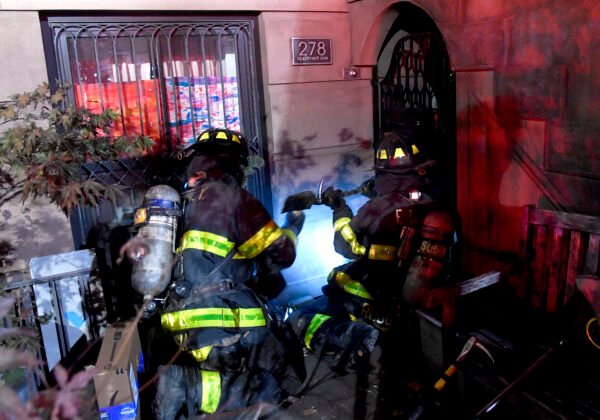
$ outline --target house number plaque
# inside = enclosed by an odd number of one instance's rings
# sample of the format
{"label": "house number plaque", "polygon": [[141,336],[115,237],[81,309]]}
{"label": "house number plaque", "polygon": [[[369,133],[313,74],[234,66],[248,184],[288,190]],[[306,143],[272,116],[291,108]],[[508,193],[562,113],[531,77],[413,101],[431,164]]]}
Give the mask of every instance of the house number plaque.
{"label": "house number plaque", "polygon": [[291,38],[292,48],[292,65],[315,65],[332,64],[331,39],[313,38]]}

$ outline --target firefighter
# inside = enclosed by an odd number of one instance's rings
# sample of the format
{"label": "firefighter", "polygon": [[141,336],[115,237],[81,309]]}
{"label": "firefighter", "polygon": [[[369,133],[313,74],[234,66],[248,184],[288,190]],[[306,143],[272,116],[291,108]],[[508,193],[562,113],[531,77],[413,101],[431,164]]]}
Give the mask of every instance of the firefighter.
{"label": "firefighter", "polygon": [[[278,404],[289,394],[283,379],[292,364],[301,380],[303,368],[300,345],[284,332],[267,310],[265,302],[279,293],[283,285],[279,270],[291,265],[295,258],[295,242],[305,217],[297,211],[289,215],[283,228],[278,226],[258,199],[243,188],[248,169],[248,148],[245,138],[239,133],[221,128],[205,130],[183,154],[189,161],[186,172],[189,187],[184,193],[183,227],[180,248],[182,259],[182,274],[171,286],[169,303],[161,317],[162,328],[173,336],[181,351],[193,360],[193,364],[177,363],[163,368],[157,384],[157,394],[153,406],[157,419],[173,419],[183,410],[190,416],[218,411],[237,410],[258,403]],[[290,359],[300,354],[300,361]]]}
{"label": "firefighter", "polygon": [[355,215],[345,201],[342,191],[329,188],[323,193],[323,200],[333,211],[334,245],[336,252],[352,261],[332,269],[323,290],[323,296],[293,312],[288,320],[307,348],[317,351],[334,352],[339,356],[338,368],[344,368],[350,365],[380,368],[381,344],[381,333],[387,331],[394,323],[404,305],[417,306],[422,305],[430,288],[447,277],[451,246],[454,242],[454,220],[448,213],[438,208],[436,202],[424,192],[428,183],[426,175],[433,162],[425,157],[415,142],[415,132],[409,126],[384,134],[375,151],[374,193]]}

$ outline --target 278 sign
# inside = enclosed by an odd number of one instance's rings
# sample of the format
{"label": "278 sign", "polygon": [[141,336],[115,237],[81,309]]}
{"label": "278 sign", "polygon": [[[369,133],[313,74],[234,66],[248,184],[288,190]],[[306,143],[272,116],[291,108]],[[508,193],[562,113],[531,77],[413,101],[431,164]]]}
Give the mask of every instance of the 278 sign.
{"label": "278 sign", "polygon": [[292,65],[309,65],[332,64],[331,39],[309,38],[291,38],[292,48]]}

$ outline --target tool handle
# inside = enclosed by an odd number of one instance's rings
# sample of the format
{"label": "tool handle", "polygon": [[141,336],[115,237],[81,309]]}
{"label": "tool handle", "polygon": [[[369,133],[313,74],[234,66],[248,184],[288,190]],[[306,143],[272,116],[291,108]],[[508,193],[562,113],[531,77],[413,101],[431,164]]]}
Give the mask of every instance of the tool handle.
{"label": "tool handle", "polygon": [[434,389],[438,391],[442,391],[442,390],[446,385],[448,381],[457,371],[458,370],[455,364],[451,364],[442,375],[436,382],[434,385]]}

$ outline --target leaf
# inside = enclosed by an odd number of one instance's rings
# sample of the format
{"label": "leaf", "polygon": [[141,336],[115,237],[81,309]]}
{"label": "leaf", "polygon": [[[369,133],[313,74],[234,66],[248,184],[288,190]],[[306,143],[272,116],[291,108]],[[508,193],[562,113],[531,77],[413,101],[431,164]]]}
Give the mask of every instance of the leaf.
{"label": "leaf", "polygon": [[80,199],[83,195],[80,183],[73,182],[66,185],[63,189],[61,195],[60,202],[58,203],[61,208],[66,215],[70,214],[72,209],[79,204]]}
{"label": "leaf", "polygon": [[4,346],[0,348],[0,371],[4,371],[16,367],[31,367],[38,366],[40,363],[32,354],[15,349]]}
{"label": "leaf", "polygon": [[4,383],[0,381],[0,411],[9,418],[15,420],[31,420],[32,418],[28,415],[26,406],[21,401],[16,392]]}
{"label": "leaf", "polygon": [[126,197],[125,191],[125,187],[118,185],[107,185],[104,191],[104,198],[108,200],[112,203],[116,203],[119,196],[120,198]]}
{"label": "leaf", "polygon": [[40,84],[36,90],[39,95],[45,97],[49,92],[49,86],[47,82],[44,82]]}
{"label": "leaf", "polygon": [[51,97],[51,103],[57,105],[64,101],[64,98],[65,92],[61,90],[57,90]]}
{"label": "leaf", "polygon": [[13,107],[11,106],[7,106],[7,107],[2,109],[0,112],[0,117],[7,120],[11,120],[15,118],[17,114]]}
{"label": "leaf", "polygon": [[24,108],[30,105],[32,96],[31,93],[24,93],[18,97],[17,102],[18,106]]}
{"label": "leaf", "polygon": [[77,373],[72,377],[68,384],[68,389],[73,390],[77,390],[84,389],[87,385],[93,378],[93,376],[101,372],[100,368],[95,367],[88,370],[84,370]]}
{"label": "leaf", "polygon": [[54,369],[54,376],[59,387],[62,388],[66,387],[68,382],[68,372],[61,364],[57,364]]}

